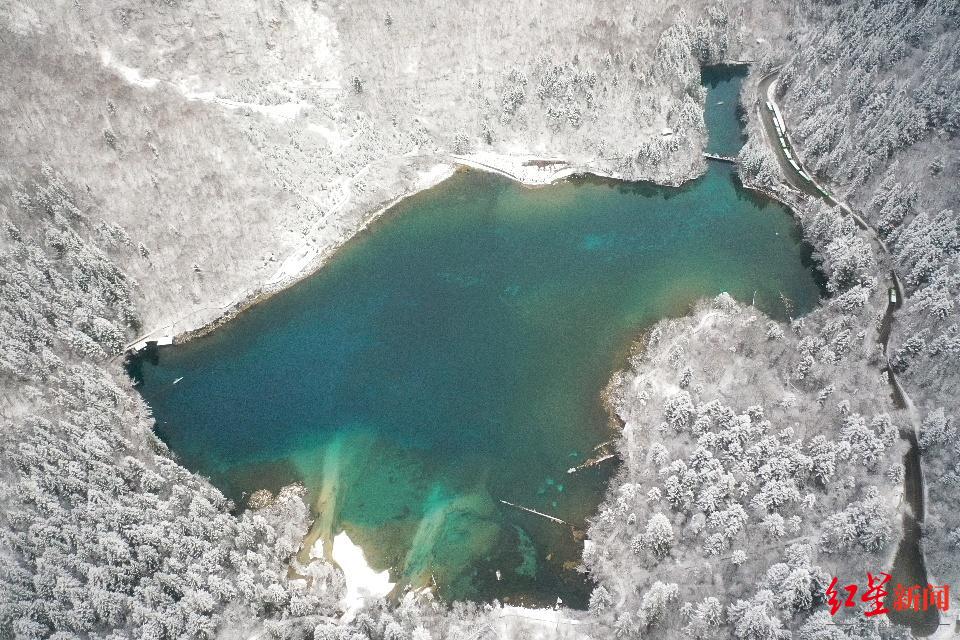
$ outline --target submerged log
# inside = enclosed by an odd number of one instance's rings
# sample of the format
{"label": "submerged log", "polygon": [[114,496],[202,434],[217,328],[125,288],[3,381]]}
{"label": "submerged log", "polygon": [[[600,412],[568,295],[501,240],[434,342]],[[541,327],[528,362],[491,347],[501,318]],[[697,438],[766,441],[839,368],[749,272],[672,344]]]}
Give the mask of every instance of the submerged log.
{"label": "submerged log", "polygon": [[611,440],[596,445],[593,450],[599,453],[599,455],[589,459],[579,465],[572,467],[567,470],[567,474],[573,474],[583,469],[595,466],[607,460],[614,459],[617,455],[611,448],[615,441]]}
{"label": "submerged log", "polygon": [[605,461],[616,457],[616,455],[612,453],[588,460],[580,465],[568,469],[566,473],[572,474],[589,467],[595,466]]}

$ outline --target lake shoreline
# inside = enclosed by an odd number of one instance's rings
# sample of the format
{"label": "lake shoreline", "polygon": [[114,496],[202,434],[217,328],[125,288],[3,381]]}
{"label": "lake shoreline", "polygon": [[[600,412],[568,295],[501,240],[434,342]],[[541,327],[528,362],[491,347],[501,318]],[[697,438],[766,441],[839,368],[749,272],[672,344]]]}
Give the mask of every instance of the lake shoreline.
{"label": "lake shoreline", "polygon": [[[306,261],[302,260],[303,251],[296,252],[283,263],[276,276],[271,279],[268,289],[255,292],[229,306],[217,318],[195,329],[189,329],[171,337],[170,342],[181,344],[211,332],[238,316],[242,311],[283,291],[312,275],[319,273],[321,268],[330,264],[326,261],[337,254],[352,239],[360,237],[363,231],[371,229],[376,221],[394,219],[407,211],[408,207],[396,207],[400,203],[414,195],[436,186],[459,172],[465,180],[471,169],[480,170],[472,180],[486,180],[481,174],[497,174],[508,178],[515,186],[514,190],[519,193],[527,188],[544,186],[577,177],[588,183],[592,182],[603,183],[609,189],[606,193],[632,194],[642,198],[649,194],[643,193],[650,187],[657,187],[668,192],[676,190],[676,194],[667,193],[662,197],[666,200],[678,195],[690,195],[690,189],[683,189],[673,184],[662,185],[648,180],[640,181],[626,181],[598,172],[583,170],[562,159],[550,158],[539,159],[534,156],[509,156],[486,154],[481,159],[464,157],[445,157],[460,167],[442,161],[432,165],[429,160],[420,165],[426,169],[419,172],[419,179],[415,181],[417,186],[406,193],[378,207],[371,213],[364,217],[361,225],[335,247]],[[630,363],[633,355],[644,349],[645,334],[651,327],[646,320],[640,321],[641,317],[631,317],[629,325],[620,326],[617,331],[626,341],[623,349],[617,348],[618,353],[612,367],[603,369],[604,382],[600,388],[599,398],[594,396],[590,403],[605,414],[607,427],[603,435],[602,440],[622,438],[625,425],[616,404],[616,390],[624,362]],[[690,187],[697,193],[696,189],[707,189],[707,193],[716,195],[722,193],[730,194],[743,187],[735,171],[728,168],[718,169],[701,155],[696,165],[698,172],[693,178],[701,178],[706,175],[705,181]],[[686,201],[681,196],[679,208],[673,215],[663,220],[662,226],[671,227],[676,214],[693,210],[700,213],[691,217],[691,221],[697,221],[702,216],[717,216],[716,211],[710,207],[700,207],[700,200]],[[674,304],[666,310],[667,317],[682,317],[688,314],[705,292],[700,292],[695,299],[688,299],[681,305]],[[766,228],[767,223],[758,220],[748,228],[744,228],[736,237],[758,236],[761,229],[772,230]],[[769,204],[779,199],[766,197],[767,202],[757,203],[756,199],[737,197],[736,201],[751,202],[757,214]],[[680,300],[684,299],[683,295],[688,289],[682,284],[665,289],[673,297],[680,296]],[[364,288],[356,289],[358,280],[346,279],[347,287],[353,288],[354,292],[340,292],[348,297],[355,295],[358,290],[363,297]],[[598,507],[586,509],[576,517],[581,521],[588,521],[596,515]],[[597,454],[596,460],[589,460],[583,466],[594,466],[598,463],[617,456]],[[784,225],[790,219],[795,227],[796,213],[789,207],[783,207],[790,209],[789,213],[785,211]],[[636,220],[632,217],[623,221],[632,232],[636,232]],[[725,185],[725,191],[710,191],[715,180]],[[737,291],[736,286],[724,282],[723,287],[734,286],[734,289],[718,289],[713,292]],[[737,264],[745,262],[740,254],[730,262]],[[714,223],[730,227],[730,222],[717,219]],[[781,231],[775,234],[784,238],[795,235]],[[542,242],[542,230],[538,230],[535,242]],[[264,326],[255,330],[255,335],[260,335],[268,327]],[[437,211],[445,219],[450,216],[449,211]],[[580,451],[587,451],[596,441],[588,443]],[[601,209],[589,211],[593,220]],[[657,215],[667,215],[669,211],[660,211],[658,206]],[[749,291],[739,290],[741,296],[749,296]],[[579,558],[583,552],[581,546],[576,553]],[[571,188],[575,188],[580,181],[574,180]],[[600,497],[600,505],[605,504],[606,498]],[[596,244],[589,244],[586,249],[596,248]],[[564,600],[570,601],[566,593],[562,592]],[[769,216],[763,215],[762,220],[772,220]],[[496,251],[492,248],[485,249],[496,255]],[[184,378],[178,376],[173,385]],[[544,602],[552,602],[553,594]],[[585,239],[596,242],[591,235]],[[644,282],[642,277],[632,282]],[[704,234],[698,234],[697,238],[705,238]],[[600,453],[607,454],[613,453],[608,450]],[[477,220],[472,213],[469,219]],[[599,188],[599,184],[594,184],[592,188]],[[498,582],[500,578],[499,569],[497,575]],[[632,184],[636,189],[628,188]],[[611,473],[618,473],[615,468]],[[553,484],[548,477],[548,484]],[[604,492],[600,490],[598,497]]]}
{"label": "lake shoreline", "polygon": [[[525,188],[534,189],[552,185],[571,178],[588,177],[632,184],[648,184],[660,187],[678,188],[691,181],[702,177],[706,172],[708,164],[704,163],[702,171],[686,176],[679,181],[659,182],[648,180],[628,180],[612,174],[570,165],[558,171],[547,181],[525,181],[501,168],[476,162],[468,162],[468,157],[440,156],[434,170],[441,169],[431,179],[392,199],[366,216],[363,223],[341,243],[309,260],[298,270],[272,283],[266,288],[251,290],[244,296],[225,306],[223,311],[213,319],[199,323],[195,327],[159,336],[155,335],[163,329],[183,321],[178,319],[140,335],[126,344],[120,355],[135,355],[149,343],[159,341],[161,345],[182,344],[194,339],[204,337],[235,318],[245,311],[267,300],[319,272],[344,246],[367,231],[391,209],[406,200],[439,185],[459,171],[475,170],[503,176]],[[768,198],[784,206],[798,222],[797,203],[789,201],[780,193],[756,185],[741,183],[742,187]],[[528,159],[551,161],[557,158],[528,156]],[[442,158],[450,158],[450,162],[443,162]]]}
{"label": "lake shoreline", "polygon": [[[568,184],[593,183],[596,189],[602,184],[614,193],[636,193],[642,198],[650,188],[661,189],[666,199],[687,194],[719,180],[729,190],[743,187],[735,171],[707,160],[701,153],[686,179],[665,184],[647,180],[626,180],[601,171],[591,171],[584,166],[578,166],[563,158],[496,154],[487,153],[470,156],[446,156],[421,160],[418,178],[411,181],[417,186],[379,206],[362,218],[362,223],[336,246],[307,260],[310,251],[296,250],[285,260],[267,286],[248,295],[228,306],[214,320],[170,336],[170,343],[182,344],[216,330],[255,305],[285,291],[331,264],[328,260],[340,254],[350,241],[361,237],[364,231],[371,231],[377,221],[395,219],[410,208],[397,206],[410,197],[435,187],[458,173],[465,177],[472,170],[478,171],[473,179],[487,180],[482,175],[498,175],[508,179],[519,193],[564,181]],[[644,349],[646,334],[651,328],[647,321],[633,318],[630,325],[618,328],[623,343],[610,367],[604,367],[598,394],[591,398],[591,405],[604,414],[606,425],[601,437],[586,444],[586,452],[601,439],[605,445],[622,438],[625,426],[617,407],[616,389],[623,369],[636,353]],[[681,317],[689,314],[697,300],[688,300],[680,306],[673,305],[666,313],[671,317]],[[593,466],[610,458],[618,458],[608,447],[580,467]],[[690,212],[691,206],[696,211],[703,209],[698,200],[682,204],[676,213]],[[579,522],[588,521],[598,513],[596,507],[578,515]],[[775,198],[761,198],[760,205],[754,198],[746,198],[760,208],[779,200]],[[603,475],[618,474],[618,468],[602,470]],[[795,220],[797,214],[791,209],[784,219]],[[325,543],[333,532],[326,527]],[[675,295],[681,295],[686,287],[680,286]],[[693,184],[688,190],[683,188],[684,182]],[[674,217],[670,217],[663,222],[669,226]],[[627,224],[632,230],[637,223],[631,221]],[[756,227],[750,226],[751,235],[755,235]],[[304,545],[310,548],[309,535]],[[698,220],[700,216],[694,215],[690,220]],[[355,280],[349,287],[357,287]],[[698,178],[706,181],[697,184]],[[445,219],[450,212],[443,212]],[[592,220],[597,212],[591,212]],[[570,599],[563,593],[564,600]]]}
{"label": "lake shoreline", "polygon": [[[480,520],[499,510],[497,499],[506,498],[517,504],[543,510],[577,526],[595,516],[593,499],[600,499],[604,489],[598,484],[617,471],[612,463],[610,447],[597,452],[597,444],[606,445],[620,430],[609,400],[605,403],[602,393],[614,372],[625,365],[638,332],[659,316],[683,317],[697,300],[730,291],[747,303],[757,288],[765,290],[757,303],[775,306],[777,292],[784,282],[795,283],[798,289],[789,291],[805,307],[819,299],[815,284],[803,264],[803,251],[795,242],[795,223],[784,208],[767,199],[746,197],[729,166],[712,163],[706,176],[681,189],[645,185],[631,186],[593,178],[570,179],[550,190],[531,190],[487,172],[463,171],[435,191],[400,206],[379,219],[385,221],[348,248],[319,275],[319,284],[297,285],[279,305],[277,315],[270,318],[258,311],[244,316],[215,338],[166,351],[160,358],[165,364],[145,362],[143,372],[143,392],[161,421],[159,433],[174,450],[182,451],[188,461],[192,456],[202,470],[211,456],[236,461],[237,475],[220,476],[221,484],[248,492],[263,488],[262,479],[246,471],[252,464],[247,452],[260,451],[258,425],[281,419],[286,406],[302,406],[286,400],[279,404],[269,398],[265,399],[273,408],[246,406],[258,392],[257,381],[275,381],[279,389],[297,388],[287,376],[320,365],[317,371],[325,371],[323,362],[339,372],[350,362],[362,372],[371,370],[384,352],[403,354],[402,362],[416,362],[416,372],[428,371],[422,380],[417,372],[411,378],[439,390],[447,367],[437,368],[438,376],[430,377],[431,363],[443,358],[427,343],[415,352],[410,341],[436,334],[435,327],[453,326],[428,313],[423,318],[426,328],[391,331],[370,342],[365,329],[358,332],[354,322],[368,314],[381,318],[387,326],[420,327],[421,321],[415,309],[430,308],[431,301],[450,300],[455,291],[466,290],[477,284],[471,265],[484,264],[493,285],[464,296],[484,300],[482,309],[501,309],[490,305],[500,301],[505,312],[524,304],[541,313],[546,326],[552,327],[548,342],[541,342],[541,332],[528,330],[538,325],[527,312],[505,313],[502,317],[527,319],[513,323],[526,332],[514,337],[512,325],[500,326],[497,322],[478,325],[485,343],[511,345],[523,353],[525,343],[545,347],[550,362],[557,356],[581,358],[591,373],[573,387],[562,387],[563,375],[551,389],[577,390],[577,401],[537,401],[550,394],[516,394],[504,410],[524,412],[532,404],[537,411],[524,415],[538,423],[582,425],[560,427],[574,433],[569,444],[562,444],[548,465],[538,468],[507,487],[478,484],[479,490],[468,489],[462,498],[458,490],[431,498],[432,486],[452,486],[457,482],[419,469],[435,469],[435,461],[424,460],[390,447],[375,449],[384,454],[381,476],[370,476],[357,465],[366,465],[370,443],[366,426],[357,433],[358,441],[344,441],[344,469],[352,469],[344,483],[368,482],[374,499],[353,499],[351,512],[344,516],[344,522],[381,522],[377,520],[365,521],[364,501],[391,523],[383,541],[403,542],[404,546],[388,546],[371,556],[372,564],[379,569],[399,566],[405,554],[419,560],[427,557],[425,549],[431,549],[445,513],[478,513]],[[526,520],[534,530],[535,540],[551,541],[540,546],[560,551],[544,565],[549,577],[556,576],[556,591],[545,595],[536,591],[537,604],[553,604],[558,592],[565,602],[585,607],[587,590],[581,589],[581,581],[560,570],[582,552],[564,534],[543,523]],[[351,413],[343,412],[329,401],[313,399],[327,397],[326,389],[362,390],[378,383],[364,375],[318,373],[307,386],[320,394],[301,394],[309,403],[319,402],[317,416],[330,425],[348,425],[369,419],[372,425],[381,424],[376,403],[360,405]],[[280,430],[274,442],[282,444],[277,456],[264,454],[264,459],[273,459],[286,452],[297,457],[300,462],[317,471],[307,486],[318,488],[327,486],[327,446],[318,439],[312,445],[296,435],[309,429],[310,418],[299,416],[288,425],[292,431]],[[510,526],[497,524],[508,541],[506,555],[486,562],[478,589],[491,591],[500,588],[493,579],[494,569],[509,570],[526,551],[512,552],[516,536]],[[411,509],[380,509],[376,490],[390,491],[397,484],[411,487],[408,498]],[[248,441],[242,445],[221,445],[222,434],[216,424],[248,425],[237,432]],[[750,279],[759,271],[747,265],[770,267],[770,256],[795,257],[784,262],[782,273],[775,267],[773,279]],[[569,296],[572,306],[555,307],[563,298],[544,298],[540,286],[550,282],[553,291],[583,292],[599,287],[589,295],[579,293]],[[656,271],[674,255],[689,262],[689,270],[681,272],[675,283],[673,276]],[[208,406],[214,411],[207,414],[204,387],[215,378],[217,387],[231,390],[222,400]],[[557,319],[566,308],[575,327],[589,326],[582,339],[569,340],[578,333]],[[409,297],[409,283],[435,281],[422,297]],[[498,368],[494,362],[511,363],[509,354],[495,351],[482,352],[497,357],[479,361]],[[217,364],[228,360],[236,353],[247,364],[222,371]],[[438,574],[438,579],[447,587],[458,589],[459,567],[445,578]],[[477,311],[467,299],[446,305],[467,314]],[[349,528],[351,537],[367,550],[367,544],[378,545],[378,537],[356,537]],[[503,451],[528,451],[514,442],[504,449],[497,445],[494,456],[500,461]],[[334,430],[332,444],[351,437],[351,429]],[[395,440],[400,426],[385,418],[384,427]],[[569,497],[571,488],[576,492],[575,498],[568,498],[560,512],[556,512],[560,492]],[[452,233],[450,249],[441,250],[436,242]],[[734,230],[712,235],[702,231],[732,225]],[[496,431],[505,417],[481,422]],[[567,475],[572,468],[599,467],[572,477]],[[379,337],[383,331],[378,324],[364,322]],[[498,522],[518,519],[509,515],[496,515],[492,521]],[[596,304],[611,304],[609,313],[598,313]],[[416,545],[402,541],[415,534],[421,539]],[[213,426],[201,434],[190,424]],[[176,387],[175,398],[170,397],[173,381],[185,381]],[[298,318],[289,325],[276,322],[286,317]],[[468,316],[457,316],[459,324],[470,325]],[[404,342],[393,344],[391,335],[399,333]],[[391,408],[390,417],[405,406],[403,402]],[[417,571],[417,563],[409,563],[411,578]],[[517,244],[503,240],[516,232]],[[563,266],[582,262],[582,267],[571,270]],[[517,289],[523,289],[527,298],[515,298]],[[216,474],[227,469],[206,464]],[[358,417],[361,405],[371,418]],[[418,415],[423,412],[412,402],[409,408]],[[402,419],[403,425],[415,425],[417,420]],[[678,255],[672,248],[675,243],[684,248]],[[407,475],[414,481],[409,484],[398,481]],[[520,593],[517,583],[511,582],[508,588]],[[449,352],[457,359],[456,353],[474,353],[457,349]],[[415,431],[429,434],[435,431],[414,427]],[[477,252],[476,256],[465,258],[464,251]],[[586,336],[601,335],[596,344]],[[770,248],[784,243],[782,252]],[[510,469],[529,468],[508,463]],[[568,210],[570,215],[547,215]],[[399,344],[411,346],[391,352]],[[378,349],[370,350],[365,345],[378,344]],[[553,547],[554,537],[564,539]],[[764,240],[745,240],[753,235]],[[426,354],[424,363],[416,352]],[[296,448],[302,439],[305,444],[300,450]],[[351,318],[342,326],[340,318]],[[535,271],[525,275],[524,267]],[[538,335],[535,343],[526,339]],[[360,360],[349,356],[356,351]],[[713,206],[698,206],[703,201]],[[443,420],[458,420],[452,415]],[[243,347],[239,355],[234,347]],[[401,371],[390,370],[395,377]],[[282,355],[289,346],[289,356]],[[555,416],[549,411],[562,411]],[[749,245],[734,251],[741,244]]]}
{"label": "lake shoreline", "polygon": [[[669,179],[646,178],[636,179],[591,167],[592,161],[570,159],[560,155],[476,153],[472,154],[432,154],[422,158],[434,162],[425,177],[421,171],[421,180],[410,186],[407,190],[363,215],[361,224],[340,242],[313,256],[293,271],[275,277],[264,287],[249,290],[233,301],[221,307],[222,312],[213,318],[161,336],[155,336],[166,328],[187,321],[187,317],[174,319],[161,326],[140,334],[124,346],[122,354],[135,353],[152,341],[160,340],[159,344],[180,344],[206,335],[255,305],[315,274],[343,247],[366,230],[387,211],[403,201],[436,186],[460,170],[473,169],[501,175],[527,188],[544,187],[576,176],[589,176],[628,183],[640,183],[677,188],[706,174],[709,165],[703,154],[707,151],[708,140],[704,140],[703,146],[697,154],[698,161],[691,163],[687,171],[674,172]],[[516,161],[530,165],[543,165],[562,164],[563,168],[544,176],[515,170]],[[701,77],[707,67],[730,68],[749,67],[754,60],[723,60],[714,64],[701,67]],[[762,193],[787,206],[797,219],[793,206],[783,200],[782,196],[746,185],[741,186]],[[308,250],[302,243],[291,252],[291,257]],[[704,114],[708,106],[705,102]]]}
{"label": "lake shoreline", "polygon": [[604,180],[677,188],[704,175],[707,169],[707,162],[698,166],[698,171],[683,175],[676,181],[629,180],[614,174],[591,169],[584,165],[575,165],[555,156],[536,156],[532,155],[508,156],[499,153],[498,159],[521,157],[526,162],[564,162],[564,168],[555,172],[546,180],[524,180],[522,176],[513,175],[505,168],[472,160],[470,156],[436,156],[436,163],[411,189],[391,199],[364,216],[362,224],[340,243],[314,256],[296,270],[284,275],[265,286],[254,289],[223,307],[216,317],[185,329],[158,335],[163,329],[184,322],[187,318],[179,318],[139,335],[125,345],[120,355],[135,355],[152,342],[162,345],[181,344],[207,335],[234,319],[245,311],[267,300],[319,272],[347,244],[368,230],[390,210],[402,202],[437,186],[460,171],[476,170],[503,176],[525,188],[533,189],[548,186],[577,176],[591,176]]}

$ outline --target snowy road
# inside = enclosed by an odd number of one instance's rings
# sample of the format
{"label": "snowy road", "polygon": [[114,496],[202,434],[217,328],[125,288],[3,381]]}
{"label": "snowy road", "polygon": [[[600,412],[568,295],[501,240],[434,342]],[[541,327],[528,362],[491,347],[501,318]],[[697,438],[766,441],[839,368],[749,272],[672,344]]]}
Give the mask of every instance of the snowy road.
{"label": "snowy road", "polygon": [[[904,496],[910,508],[903,516],[903,533],[891,573],[925,584],[934,578],[927,571],[922,545],[922,526],[926,513],[926,488],[918,443],[920,419],[912,401],[901,385],[887,358],[887,348],[892,330],[895,311],[901,307],[906,296],[900,277],[892,267],[894,261],[889,249],[875,228],[834,195],[805,168],[791,140],[785,119],[775,97],[778,75],[776,71],[761,79],[758,88],[758,102],[757,109],[765,139],[773,151],[785,177],[790,186],[831,206],[838,206],[868,234],[871,242],[891,267],[889,283],[896,292],[896,302],[889,300],[878,333],[877,341],[881,344],[894,406],[905,416],[911,427],[901,430],[901,436],[910,443],[910,449],[904,457]],[[902,616],[896,623],[907,625],[916,633],[927,635],[950,628],[952,617],[942,624],[936,610],[929,610],[917,621]]]}

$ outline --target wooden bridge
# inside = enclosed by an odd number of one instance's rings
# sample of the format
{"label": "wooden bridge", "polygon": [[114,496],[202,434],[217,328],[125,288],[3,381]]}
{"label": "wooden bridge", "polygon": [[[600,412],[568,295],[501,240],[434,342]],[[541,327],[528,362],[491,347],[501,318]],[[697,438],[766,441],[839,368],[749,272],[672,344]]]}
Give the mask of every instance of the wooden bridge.
{"label": "wooden bridge", "polygon": [[720,155],[707,152],[704,152],[703,155],[706,158],[721,161],[727,162],[732,164],[736,164],[738,160],[734,157]]}

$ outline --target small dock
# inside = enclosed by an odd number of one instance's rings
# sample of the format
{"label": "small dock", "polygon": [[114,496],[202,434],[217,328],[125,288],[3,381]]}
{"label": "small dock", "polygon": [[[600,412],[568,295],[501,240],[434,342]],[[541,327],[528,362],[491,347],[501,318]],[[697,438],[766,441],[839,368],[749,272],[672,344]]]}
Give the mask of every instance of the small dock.
{"label": "small dock", "polygon": [[173,335],[162,335],[155,338],[144,338],[129,344],[124,347],[124,352],[135,354],[149,347],[167,346],[173,344]]}

